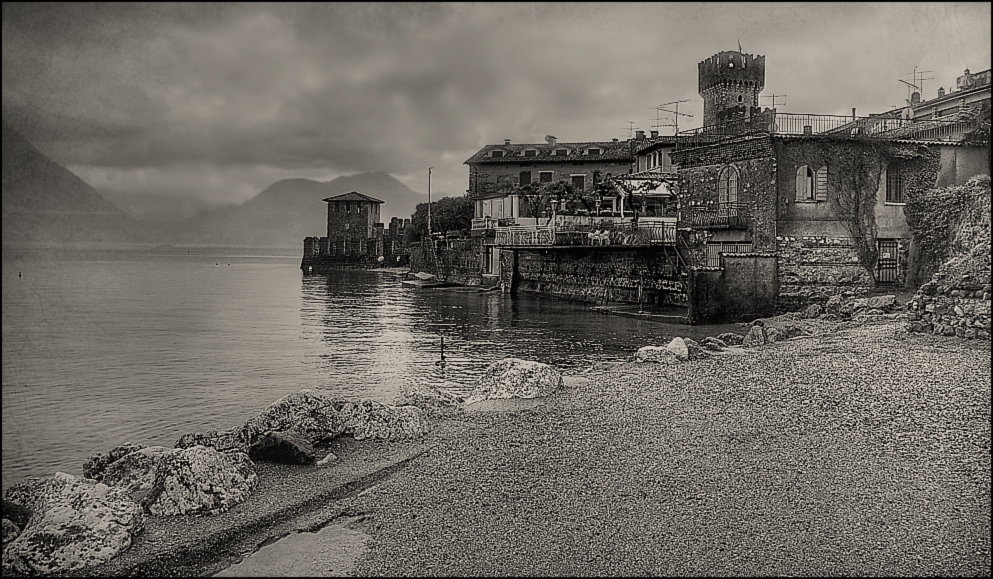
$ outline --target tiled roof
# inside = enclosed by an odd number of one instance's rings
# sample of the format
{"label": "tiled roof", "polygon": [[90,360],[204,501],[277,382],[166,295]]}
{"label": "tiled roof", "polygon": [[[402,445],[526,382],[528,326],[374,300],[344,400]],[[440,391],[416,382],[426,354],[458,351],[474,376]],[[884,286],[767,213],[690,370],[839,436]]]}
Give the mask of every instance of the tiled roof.
{"label": "tiled roof", "polygon": [[636,144],[635,153],[640,154],[646,152],[668,145],[674,145],[676,141],[676,135],[671,135],[669,136],[661,136],[650,139],[637,146]]}
{"label": "tiled roof", "polygon": [[324,202],[339,201],[361,201],[377,203],[381,204],[385,202],[360,193],[354,191],[342,194],[322,199]]}
{"label": "tiled roof", "polygon": [[636,173],[625,175],[622,178],[633,179],[656,179],[675,178],[677,174],[676,170],[670,171],[664,171],[657,167],[655,168],[649,169]]}
{"label": "tiled roof", "polygon": [[[616,142],[580,142],[570,143],[560,142],[553,145],[547,143],[486,145],[463,164],[490,163],[501,163],[583,161],[615,161],[630,162],[633,156],[631,151],[632,147],[629,141],[620,141]],[[554,149],[570,149],[570,154],[563,156],[555,156],[551,154]],[[583,151],[589,148],[597,148],[601,151],[599,155],[584,155]],[[489,152],[494,150],[504,150],[504,157],[490,157]],[[525,157],[523,152],[528,149],[533,149],[538,152],[534,157]]]}

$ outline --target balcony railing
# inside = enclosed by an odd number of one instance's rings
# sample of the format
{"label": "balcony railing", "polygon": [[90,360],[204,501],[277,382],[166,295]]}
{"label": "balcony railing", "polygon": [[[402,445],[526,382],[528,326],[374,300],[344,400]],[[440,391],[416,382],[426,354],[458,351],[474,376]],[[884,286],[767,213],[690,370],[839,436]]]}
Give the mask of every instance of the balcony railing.
{"label": "balcony railing", "polygon": [[631,246],[674,245],[676,241],[676,224],[674,218],[654,220],[649,222],[637,223],[630,222],[617,224],[611,223],[586,224],[502,227],[497,229],[494,241],[496,245],[513,246],[593,246],[620,245]]}
{"label": "balcony railing", "polygon": [[691,227],[717,229],[734,229],[747,227],[747,223],[743,216],[745,205],[738,203],[722,203],[714,207],[701,208],[697,207],[687,209],[681,214],[683,224]]}
{"label": "balcony railing", "polygon": [[481,218],[473,218],[471,224],[471,231],[483,230],[494,229],[499,225],[499,220],[494,218],[485,217]]}
{"label": "balcony railing", "polygon": [[864,117],[783,113],[759,115],[750,119],[737,119],[694,129],[679,132],[676,137],[676,150],[708,145],[730,137],[765,134],[792,135],[829,135],[889,139],[948,140],[970,130],[974,123],[957,119],[909,119],[885,117]]}

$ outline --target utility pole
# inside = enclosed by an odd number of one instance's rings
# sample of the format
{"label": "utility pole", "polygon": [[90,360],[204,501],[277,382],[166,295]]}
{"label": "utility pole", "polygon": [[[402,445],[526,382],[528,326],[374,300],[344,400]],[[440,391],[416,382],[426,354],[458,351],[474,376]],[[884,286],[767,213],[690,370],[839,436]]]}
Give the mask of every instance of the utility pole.
{"label": "utility pole", "polygon": [[432,233],[431,208],[431,172],[434,167],[429,167],[428,172],[428,182],[427,191],[428,195],[427,218],[427,226],[428,236],[430,240]]}

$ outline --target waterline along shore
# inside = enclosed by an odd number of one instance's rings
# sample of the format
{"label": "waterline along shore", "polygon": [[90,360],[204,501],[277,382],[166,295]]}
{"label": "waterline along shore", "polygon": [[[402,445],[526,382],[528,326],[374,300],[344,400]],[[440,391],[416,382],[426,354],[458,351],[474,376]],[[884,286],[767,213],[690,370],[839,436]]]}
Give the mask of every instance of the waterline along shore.
{"label": "waterline along shore", "polygon": [[546,398],[459,410],[434,419],[433,429],[423,440],[407,443],[340,440],[332,450],[341,460],[328,466],[260,465],[258,490],[244,503],[216,517],[150,517],[130,549],[108,563],[76,575],[211,575],[234,565],[264,545],[298,531],[312,532],[345,521],[368,537],[348,568],[323,567],[323,572],[362,575],[983,575],[990,567],[990,342],[906,333],[901,321],[883,319],[859,324],[818,321],[822,332],[756,348],[736,349],[680,364],[601,363],[565,380],[566,388]]}

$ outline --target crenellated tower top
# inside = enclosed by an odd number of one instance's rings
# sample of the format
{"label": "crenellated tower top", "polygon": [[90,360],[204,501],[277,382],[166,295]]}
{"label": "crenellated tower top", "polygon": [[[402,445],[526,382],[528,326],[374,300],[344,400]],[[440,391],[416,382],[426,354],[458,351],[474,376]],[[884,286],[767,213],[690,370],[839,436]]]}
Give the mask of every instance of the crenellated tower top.
{"label": "crenellated tower top", "polygon": [[704,125],[708,126],[735,118],[748,118],[752,116],[753,110],[758,108],[758,96],[764,87],[765,73],[765,56],[758,56],[737,51],[723,51],[699,63],[699,94],[704,98]]}

